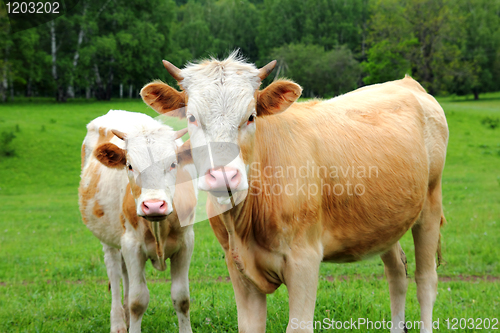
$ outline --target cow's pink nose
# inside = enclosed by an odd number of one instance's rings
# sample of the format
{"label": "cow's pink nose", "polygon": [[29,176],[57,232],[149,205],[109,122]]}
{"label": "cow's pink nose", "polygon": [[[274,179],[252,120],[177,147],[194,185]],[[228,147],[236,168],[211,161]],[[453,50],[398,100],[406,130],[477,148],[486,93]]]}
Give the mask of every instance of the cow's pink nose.
{"label": "cow's pink nose", "polygon": [[205,174],[205,179],[210,191],[224,191],[229,188],[232,190],[236,189],[239,184],[241,180],[241,173],[237,169],[228,167],[223,168],[211,169]]}
{"label": "cow's pink nose", "polygon": [[167,210],[168,206],[166,202],[162,200],[148,200],[143,202],[141,206],[142,210],[146,216],[166,215]]}

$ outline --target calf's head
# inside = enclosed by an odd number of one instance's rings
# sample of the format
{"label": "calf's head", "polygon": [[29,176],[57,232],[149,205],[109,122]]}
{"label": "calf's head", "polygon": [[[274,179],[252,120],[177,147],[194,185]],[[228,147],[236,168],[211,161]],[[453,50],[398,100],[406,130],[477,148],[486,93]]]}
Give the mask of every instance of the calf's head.
{"label": "calf's head", "polygon": [[165,60],[164,65],[169,72],[178,82],[183,91],[177,90],[159,81],[148,84],[141,91],[141,96],[146,103],[159,113],[187,119],[191,142],[193,159],[199,176],[198,189],[208,191],[217,196],[227,196],[236,191],[248,190],[247,172],[252,162],[257,124],[266,117],[285,111],[301,95],[301,86],[287,80],[281,80],[274,82],[264,89],[259,91],[260,82],[275,68],[276,60],[258,70],[253,64],[245,63],[234,54],[222,61],[212,59],[196,64],[191,64],[181,70]]}
{"label": "calf's head", "polygon": [[[103,143],[95,149],[94,155],[101,163],[111,168],[126,168],[132,193],[135,200],[137,215],[152,221],[160,221],[173,212],[173,198],[175,193],[178,162],[177,146],[174,141],[187,133],[187,128],[176,132],[165,126],[151,130],[134,133],[123,133],[113,129],[112,132],[125,143],[125,149],[120,148],[111,142]],[[186,156],[190,151],[184,149],[181,155]]]}

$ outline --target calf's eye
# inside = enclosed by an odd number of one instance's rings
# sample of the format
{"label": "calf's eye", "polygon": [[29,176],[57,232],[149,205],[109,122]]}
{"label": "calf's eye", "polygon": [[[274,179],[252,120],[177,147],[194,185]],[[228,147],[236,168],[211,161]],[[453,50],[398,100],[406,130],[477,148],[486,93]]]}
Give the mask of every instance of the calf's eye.
{"label": "calf's eye", "polygon": [[188,121],[191,123],[196,124],[196,118],[192,115],[191,114],[188,118]]}
{"label": "calf's eye", "polygon": [[174,161],[170,166],[170,170],[175,169],[177,165],[176,161],[175,163]]}
{"label": "calf's eye", "polygon": [[128,168],[130,171],[133,171],[133,168],[129,163]]}

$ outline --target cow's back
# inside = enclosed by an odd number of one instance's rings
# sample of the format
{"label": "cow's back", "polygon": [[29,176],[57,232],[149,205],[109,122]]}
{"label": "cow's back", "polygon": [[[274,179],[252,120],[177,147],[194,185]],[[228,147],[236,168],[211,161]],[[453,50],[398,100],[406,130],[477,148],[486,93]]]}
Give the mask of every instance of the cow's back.
{"label": "cow's back", "polygon": [[419,113],[419,118],[423,120],[423,124],[424,140],[429,161],[429,186],[434,186],[435,182],[439,180],[444,166],[449,133],[447,124],[444,112],[442,108],[433,96],[428,94],[420,84],[409,76],[407,74],[404,79],[364,87],[352,92],[354,98],[359,98],[356,93],[374,96],[376,98],[379,91],[386,93],[385,97],[390,103],[393,97],[391,93],[394,93],[396,97],[403,99],[408,93],[412,96],[406,100],[407,104],[414,107]]}
{"label": "cow's back", "polygon": [[[265,219],[294,225],[293,230],[300,232],[312,217],[320,215],[325,259],[333,261],[355,261],[384,251],[407,231],[419,216],[429,185],[440,179],[444,161],[447,138],[447,126],[441,106],[411,78],[363,88],[330,100],[294,104],[283,114],[266,118],[266,124],[258,129],[256,137],[260,142],[259,147],[267,147],[269,142],[274,142],[276,147],[272,156],[267,151],[260,151],[258,155],[265,158],[263,165],[303,167],[307,161],[315,161],[307,167],[314,172],[305,178],[299,176],[298,184],[316,184],[320,189],[318,195],[283,195],[275,197],[273,207],[283,207],[279,210],[270,210]],[[296,181],[289,177],[282,180],[272,179],[283,187]],[[272,228],[269,222],[265,229]],[[287,143],[280,147],[279,142]],[[282,228],[276,225],[277,230]]]}

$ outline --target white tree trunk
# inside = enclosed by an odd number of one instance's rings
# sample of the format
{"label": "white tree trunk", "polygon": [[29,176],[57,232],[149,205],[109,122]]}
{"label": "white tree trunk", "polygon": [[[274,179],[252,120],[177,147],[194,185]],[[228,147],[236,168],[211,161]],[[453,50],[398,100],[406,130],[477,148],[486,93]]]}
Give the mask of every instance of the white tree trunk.
{"label": "white tree trunk", "polygon": [[101,87],[102,86],[102,82],[99,71],[97,64],[94,64],[95,80],[97,84],[98,87]]}
{"label": "white tree trunk", "polygon": [[4,60],[3,71],[2,79],[0,83],[0,94],[2,102],[6,102],[7,98],[8,84],[8,61],[9,49],[10,48],[6,47]]}
{"label": "white tree trunk", "polygon": [[56,80],[57,80],[57,59],[56,38],[55,23],[53,19],[49,24],[50,26],[51,46],[52,66],[52,75],[55,81]]}
{"label": "white tree trunk", "polygon": [[132,98],[133,90],[133,85],[131,84],[129,84],[129,98]]}
{"label": "white tree trunk", "polygon": [[70,77],[70,80],[68,88],[68,97],[73,98],[75,97],[74,89],[73,85],[74,81],[74,77],[78,63],[79,57],[79,50],[84,38],[85,34],[84,23],[86,14],[87,6],[85,2],[83,5],[82,23],[80,24],[80,28],[78,36],[76,50],[74,56],[73,55],[72,69]]}
{"label": "white tree trunk", "polygon": [[0,92],[1,94],[2,102],[5,102],[7,99],[8,82],[7,77],[7,68],[5,67],[3,71],[3,77],[2,79]]}
{"label": "white tree trunk", "polygon": [[10,90],[10,101],[14,101],[14,87],[12,79],[12,73],[9,78]]}
{"label": "white tree trunk", "polygon": [[123,97],[123,83],[120,83],[119,93],[120,97],[121,100]]}
{"label": "white tree trunk", "polygon": [[75,96],[74,88],[72,84],[70,83],[68,86],[67,90],[67,94],[69,98],[74,98]]}

